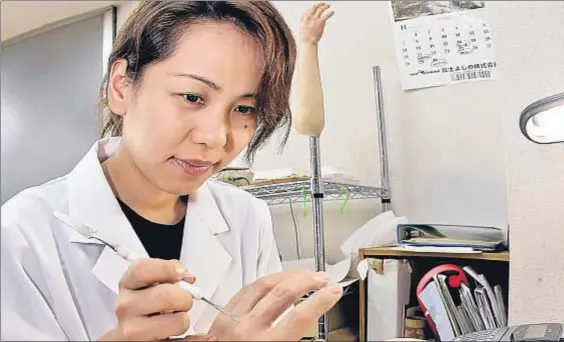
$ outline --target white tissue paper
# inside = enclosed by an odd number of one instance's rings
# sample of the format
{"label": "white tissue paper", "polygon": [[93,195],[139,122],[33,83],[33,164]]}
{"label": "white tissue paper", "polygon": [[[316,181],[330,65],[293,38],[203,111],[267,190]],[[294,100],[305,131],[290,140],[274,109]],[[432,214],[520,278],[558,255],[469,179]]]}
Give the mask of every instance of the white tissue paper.
{"label": "white tissue paper", "polygon": [[[371,219],[351,234],[340,247],[345,259],[333,265],[326,264],[326,270],[330,276],[332,282],[341,282],[347,277],[355,279],[359,277],[365,278],[368,272],[367,268],[364,272],[357,272],[356,264],[358,259],[358,251],[360,248],[377,247],[396,245],[396,235],[397,225],[408,223],[408,220],[404,217],[396,217],[392,211],[388,211],[377,216]],[[283,262],[283,267],[286,268],[306,269],[315,270],[315,258],[292,260]]]}
{"label": "white tissue paper", "polygon": [[396,217],[392,211],[387,211],[371,219],[349,236],[341,246],[342,253],[349,256],[351,265],[356,271],[355,277],[359,277],[364,281],[368,272],[368,265],[362,263],[358,264],[358,250],[362,248],[392,246],[397,244],[397,225],[409,223],[406,217]]}
{"label": "white tissue paper", "polygon": [[346,255],[357,255],[360,248],[379,247],[397,245],[397,224],[407,224],[408,220],[404,217],[396,217],[392,211],[387,211],[371,219],[358,229],[350,236],[346,240],[341,246],[341,251]]}

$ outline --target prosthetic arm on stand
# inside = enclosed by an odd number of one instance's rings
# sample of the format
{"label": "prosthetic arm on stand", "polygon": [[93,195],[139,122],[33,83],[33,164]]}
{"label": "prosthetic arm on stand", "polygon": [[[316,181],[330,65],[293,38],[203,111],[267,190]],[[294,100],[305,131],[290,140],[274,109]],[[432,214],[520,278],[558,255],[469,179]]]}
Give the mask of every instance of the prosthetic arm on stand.
{"label": "prosthetic arm on stand", "polygon": [[[324,103],[318,56],[318,43],[322,36],[327,21],[335,12],[328,11],[329,5],[320,3],[312,7],[302,16],[298,49],[297,90],[297,104],[293,120],[295,129],[300,135],[310,136],[310,154],[311,176],[310,192],[312,197],[314,226],[316,271],[325,271],[325,250],[323,216],[323,186],[321,170],[319,140],[325,124],[324,111]],[[318,329],[318,337],[327,341],[328,334],[327,315],[323,315],[319,320]]]}

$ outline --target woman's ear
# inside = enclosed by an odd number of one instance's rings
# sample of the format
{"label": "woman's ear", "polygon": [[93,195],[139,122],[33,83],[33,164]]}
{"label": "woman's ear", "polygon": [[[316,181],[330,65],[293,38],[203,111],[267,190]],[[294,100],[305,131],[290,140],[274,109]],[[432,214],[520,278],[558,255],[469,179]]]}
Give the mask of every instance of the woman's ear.
{"label": "woman's ear", "polygon": [[118,59],[111,65],[108,83],[108,92],[107,96],[109,109],[116,115],[125,115],[127,111],[127,99],[128,81],[126,76],[127,60],[123,59]]}

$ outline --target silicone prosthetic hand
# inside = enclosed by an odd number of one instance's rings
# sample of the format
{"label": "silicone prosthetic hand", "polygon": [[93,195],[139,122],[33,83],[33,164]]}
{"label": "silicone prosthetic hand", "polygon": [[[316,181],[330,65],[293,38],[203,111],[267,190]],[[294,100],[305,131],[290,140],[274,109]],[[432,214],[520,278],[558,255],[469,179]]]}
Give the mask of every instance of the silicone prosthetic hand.
{"label": "silicone prosthetic hand", "polygon": [[318,43],[323,35],[324,30],[327,20],[333,16],[334,12],[328,11],[329,5],[321,3],[315,5],[303,14],[301,20],[300,37],[298,49],[297,90],[297,105],[294,120],[294,128],[300,134],[310,136],[319,137],[324,127],[324,101],[319,68],[318,53]]}

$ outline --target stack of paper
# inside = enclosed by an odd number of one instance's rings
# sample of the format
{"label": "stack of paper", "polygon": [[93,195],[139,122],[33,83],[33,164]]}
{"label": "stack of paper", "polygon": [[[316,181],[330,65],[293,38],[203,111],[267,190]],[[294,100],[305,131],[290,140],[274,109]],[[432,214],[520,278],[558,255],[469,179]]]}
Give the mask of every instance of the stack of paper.
{"label": "stack of paper", "polygon": [[462,269],[474,280],[475,286],[473,291],[463,283],[458,290],[458,296],[453,296],[447,284],[447,277],[442,274],[435,275],[432,281],[417,295],[425,307],[435,326],[440,341],[451,341],[456,337],[487,329],[499,328],[507,326],[507,319],[501,286],[497,285],[492,288],[485,277],[481,274],[477,274],[471,267],[467,266]]}
{"label": "stack of paper", "polygon": [[[309,169],[303,169],[287,167],[285,168],[262,170],[253,170],[254,174],[254,178],[253,185],[262,185],[269,182],[273,183],[290,182],[309,179],[311,177],[311,173]],[[326,181],[332,181],[350,184],[358,184],[359,180],[352,175],[347,173],[337,166],[329,165],[324,165],[321,169],[322,178]]]}

